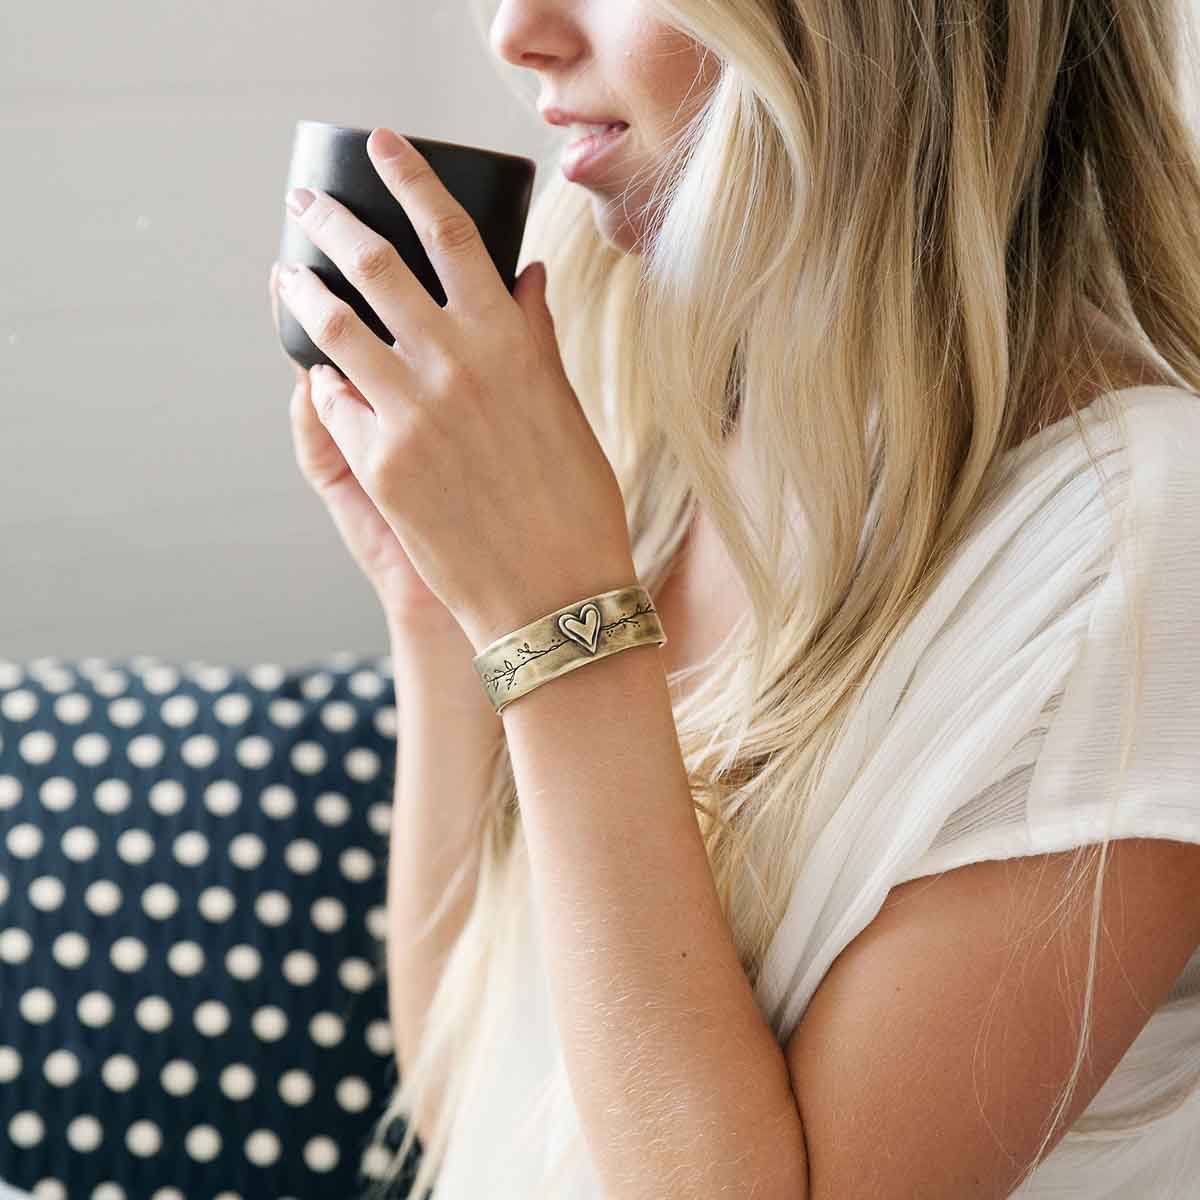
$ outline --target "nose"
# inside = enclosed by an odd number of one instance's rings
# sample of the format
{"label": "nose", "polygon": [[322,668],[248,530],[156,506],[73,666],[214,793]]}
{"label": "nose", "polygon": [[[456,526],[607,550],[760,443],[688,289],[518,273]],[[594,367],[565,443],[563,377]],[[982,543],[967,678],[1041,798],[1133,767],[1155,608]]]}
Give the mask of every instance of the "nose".
{"label": "nose", "polygon": [[516,66],[536,70],[578,55],[581,47],[580,32],[565,10],[570,6],[561,0],[503,0],[490,26],[489,44],[497,57]]}

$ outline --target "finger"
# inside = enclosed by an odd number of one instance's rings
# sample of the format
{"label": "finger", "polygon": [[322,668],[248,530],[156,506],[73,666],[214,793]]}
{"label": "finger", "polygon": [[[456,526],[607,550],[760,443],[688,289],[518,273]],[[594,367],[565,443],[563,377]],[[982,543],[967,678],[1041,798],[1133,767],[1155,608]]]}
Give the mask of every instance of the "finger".
{"label": "finger", "polygon": [[369,136],[366,148],[378,173],[401,204],[438,275],[451,307],[461,312],[479,316],[484,315],[498,305],[512,301],[473,219],[446,187],[424,157],[407,141],[385,128],[377,128]]}
{"label": "finger", "polygon": [[297,265],[292,273],[281,268],[279,276],[280,297],[308,334],[313,343],[329,357],[375,409],[387,404],[400,405],[400,396],[413,391],[408,378],[410,371],[405,360],[366,326],[351,305],[334,295],[313,271],[302,265]]}
{"label": "finger", "polygon": [[305,189],[313,193],[313,199],[302,212],[288,211],[301,226],[306,236],[334,263],[349,282],[360,292],[388,330],[404,346],[417,346],[441,318],[441,309],[430,294],[416,278],[390,242],[361,221],[345,206],[327,193],[316,189]]}
{"label": "finger", "polygon": [[[279,316],[279,306],[277,286],[279,264],[276,260],[272,265],[269,281],[269,293],[272,316],[277,338],[281,336]],[[306,370],[295,361],[285,350],[284,355],[288,361],[299,383],[306,384],[308,377]]]}
{"label": "finger", "polygon": [[377,420],[374,412],[333,368],[323,365],[316,365],[310,371],[313,411],[336,444],[347,464],[361,483],[368,449],[377,432]]}

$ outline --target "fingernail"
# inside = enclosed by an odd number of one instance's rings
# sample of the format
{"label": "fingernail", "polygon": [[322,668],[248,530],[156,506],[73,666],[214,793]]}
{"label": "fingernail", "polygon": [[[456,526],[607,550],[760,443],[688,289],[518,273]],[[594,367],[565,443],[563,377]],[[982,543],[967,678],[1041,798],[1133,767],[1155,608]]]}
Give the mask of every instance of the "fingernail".
{"label": "fingernail", "polygon": [[312,191],[303,187],[298,187],[290,189],[285,198],[286,205],[296,215],[302,214],[312,202],[315,197]]}
{"label": "fingernail", "polygon": [[292,264],[288,263],[286,264],[280,264],[277,276],[281,287],[286,287],[294,280],[298,273],[297,268]]}

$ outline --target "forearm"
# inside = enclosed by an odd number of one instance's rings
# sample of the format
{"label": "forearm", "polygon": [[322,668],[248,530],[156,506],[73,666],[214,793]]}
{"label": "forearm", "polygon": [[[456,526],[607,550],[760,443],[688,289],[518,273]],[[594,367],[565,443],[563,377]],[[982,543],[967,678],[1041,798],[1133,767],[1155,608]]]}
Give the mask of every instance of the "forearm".
{"label": "forearm", "polygon": [[520,800],[550,987],[566,1065],[584,1133],[609,1200],[657,1200],[722,1195],[804,1200],[805,1155],[801,1123],[782,1049],[759,1010],[723,914],[696,819],[676,733],[661,653],[656,647],[639,645],[549,681],[504,709],[503,720]]}
{"label": "forearm", "polygon": [[[420,626],[389,617],[397,712],[397,756],[387,884],[387,950],[389,1007],[399,1069],[413,1058],[430,1003],[452,944],[461,929],[474,897],[479,853],[473,831],[497,748],[503,741],[503,729],[471,663],[472,647],[459,628]],[[466,863],[466,881],[428,933],[419,937],[457,869]]]}

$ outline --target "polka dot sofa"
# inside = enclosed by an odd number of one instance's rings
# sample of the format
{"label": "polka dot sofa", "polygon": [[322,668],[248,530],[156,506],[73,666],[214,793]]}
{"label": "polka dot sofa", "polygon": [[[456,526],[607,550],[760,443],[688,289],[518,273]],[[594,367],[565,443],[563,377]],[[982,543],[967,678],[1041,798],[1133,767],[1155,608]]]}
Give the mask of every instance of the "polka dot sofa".
{"label": "polka dot sofa", "polygon": [[[156,659],[0,662],[0,1180],[47,1200],[357,1200],[379,1176],[379,1157],[368,1154],[368,1134],[397,1082],[387,1011],[383,941],[396,722],[389,661],[337,655],[296,670],[263,663],[243,668]],[[418,1141],[391,1196],[407,1191],[419,1160]],[[386,1137],[395,1150],[405,1129],[394,1121]]]}

